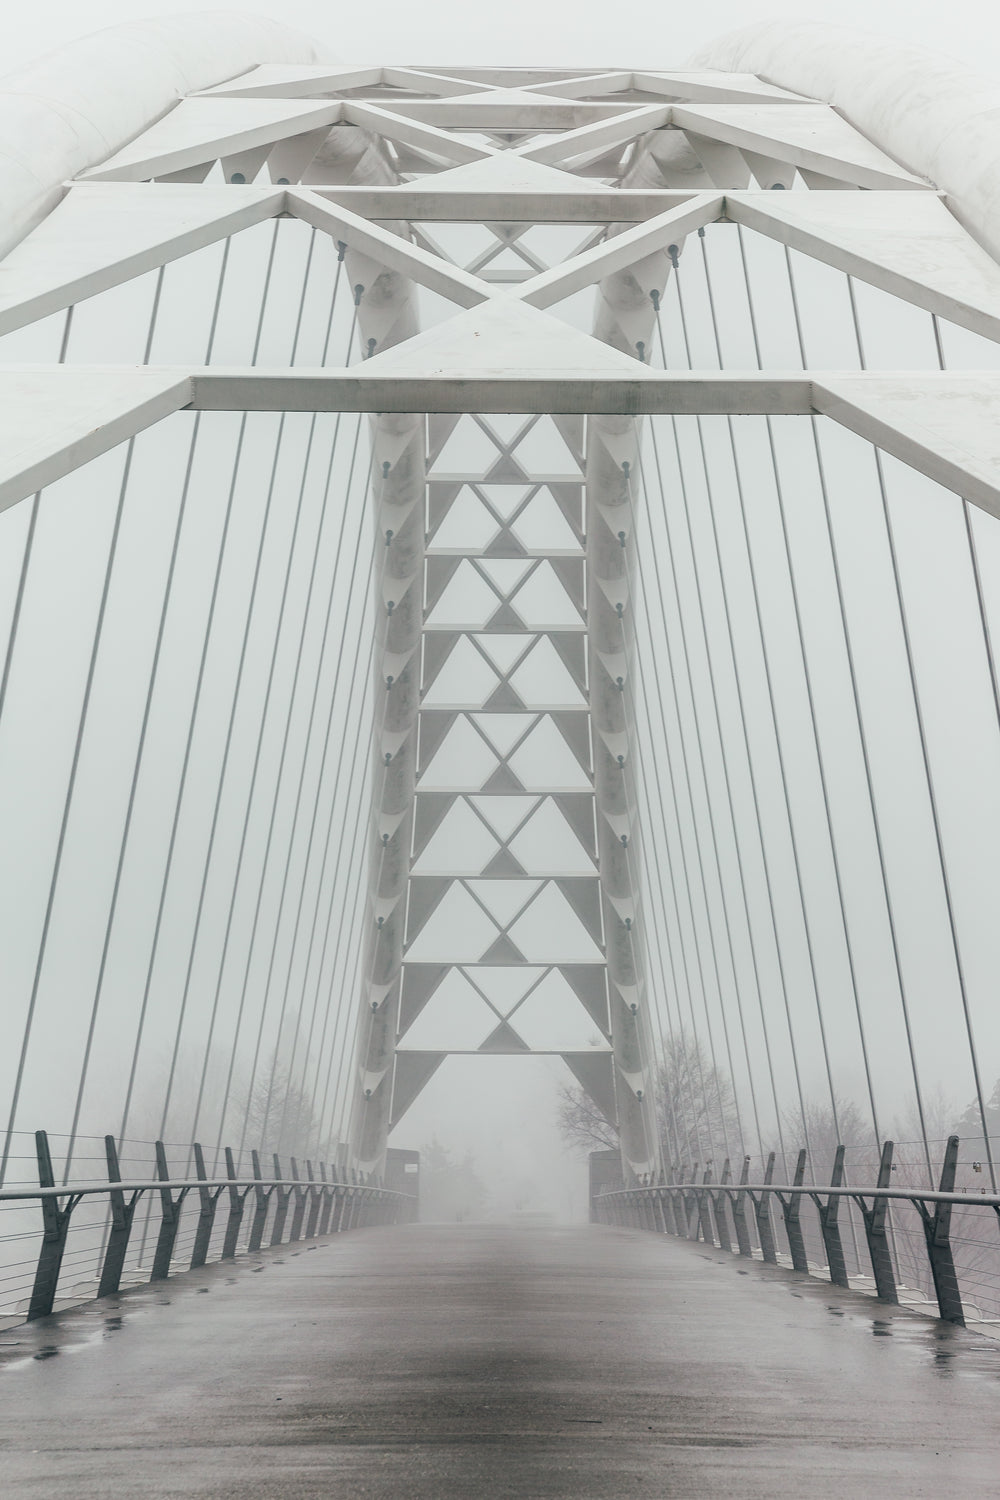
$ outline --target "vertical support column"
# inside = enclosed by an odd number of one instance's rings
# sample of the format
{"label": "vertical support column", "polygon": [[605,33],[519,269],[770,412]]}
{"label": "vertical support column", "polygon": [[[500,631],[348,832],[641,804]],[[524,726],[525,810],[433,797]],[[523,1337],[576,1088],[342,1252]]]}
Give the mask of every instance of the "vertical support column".
{"label": "vertical support column", "polygon": [[330,1233],[339,1233],[343,1226],[348,1190],[345,1184],[337,1181],[335,1170],[333,1174],[334,1192],[334,1203],[333,1214],[330,1226]]}
{"label": "vertical support column", "polygon": [[[812,1196],[817,1208],[831,1283],[849,1289],[849,1282],[838,1220],[840,1201],[840,1195],[832,1192],[824,1202],[820,1194],[814,1192]],[[831,1187],[838,1188],[843,1185],[845,1148],[841,1143],[836,1150],[831,1179]]]}
{"label": "vertical support column", "polygon": [[329,1232],[330,1220],[335,1198],[335,1189],[330,1186],[327,1179],[325,1165],[320,1162],[320,1171],[322,1184],[321,1193],[322,1207],[317,1232],[319,1236],[324,1236]]}
{"label": "vertical support column", "polygon": [[254,1189],[255,1195],[255,1210],[247,1247],[248,1253],[254,1253],[260,1250],[266,1223],[272,1189],[266,1189],[262,1184],[262,1175],[259,1154],[256,1149],[251,1152],[253,1176],[257,1184]]}
{"label": "vertical support column", "polygon": [[732,1249],[732,1243],[729,1231],[726,1212],[727,1194],[722,1190],[731,1180],[730,1160],[726,1157],[720,1180],[720,1191],[714,1196],[714,1203],[716,1227],[720,1248],[731,1253]]}
{"label": "vertical support column", "polygon": [[246,1198],[250,1188],[245,1188],[241,1191],[234,1185],[237,1176],[234,1156],[231,1148],[225,1147],[225,1156],[227,1177],[230,1181],[229,1192],[229,1211],[221,1256],[222,1260],[235,1258],[239,1234],[244,1214]]}
{"label": "vertical support column", "polygon": [[[604,911],[619,1128],[625,1177],[660,1168],[660,1142],[655,1110],[655,1055],[644,964],[645,941],[638,884],[641,846],[637,815],[632,672],[634,649],[634,501],[639,492],[641,423],[627,417],[593,416],[587,422],[587,560],[589,671],[593,727],[599,861]],[[625,353],[644,359],[652,344],[657,305],[671,268],[668,254],[660,250],[600,282],[594,335]]]}
{"label": "vertical support column", "polygon": [[702,1236],[706,1244],[714,1248],[716,1240],[711,1210],[712,1197],[708,1190],[708,1186],[711,1181],[711,1166],[706,1166],[703,1176],[701,1189],[698,1193],[699,1218]]}
{"label": "vertical support column", "polygon": [[[221,1189],[212,1190],[205,1186],[198,1187],[200,1208],[194,1243],[190,1263],[190,1269],[197,1269],[205,1264],[213,1230],[217,1204]],[[207,1182],[207,1175],[202,1146],[197,1142],[192,1145],[196,1174],[200,1184]]]}
{"label": "vertical support column", "polygon": [[307,1173],[309,1204],[309,1209],[304,1232],[304,1238],[309,1239],[315,1237],[322,1198],[322,1191],[315,1181],[313,1163],[307,1159],[306,1165]]}
{"label": "vertical support column", "polygon": [[660,1173],[660,1179],[666,1190],[662,1195],[662,1199],[665,1227],[665,1232],[676,1236],[680,1234],[677,1213],[677,1198],[674,1192],[668,1190],[674,1186],[674,1173],[672,1167]]}
{"label": "vertical support column", "polygon": [[633,419],[601,416],[588,420],[586,474],[586,539],[588,670],[592,724],[599,869],[608,974],[611,1034],[614,1053],[616,1101],[625,1182],[659,1171],[660,1155],[655,1106],[655,1071],[643,959],[638,878],[640,855],[630,678],[634,648],[633,585],[634,561],[633,474],[638,472],[639,427]]}
{"label": "vertical support column", "polygon": [[276,1181],[273,1191],[276,1196],[276,1209],[272,1229],[270,1244],[273,1247],[282,1243],[290,1198],[292,1191],[291,1187],[282,1185],[282,1171],[278,1154],[273,1155],[273,1170]]}
{"label": "vertical support column", "polygon": [[[880,1300],[898,1304],[898,1298],[886,1229],[887,1199],[875,1198],[870,1207],[859,1194],[854,1197],[862,1213],[877,1296]],[[884,1189],[890,1186],[894,1145],[892,1141],[884,1141],[877,1186]]]}
{"label": "vertical support column", "polygon": [[664,1190],[664,1180],[662,1170],[655,1179],[655,1190],[652,1195],[653,1200],[655,1225],[658,1233],[664,1234],[668,1233],[665,1205],[667,1195]]}
{"label": "vertical support column", "polygon": [[188,1188],[180,1188],[175,1196],[168,1184],[170,1175],[163,1141],[156,1141],[155,1146],[157,1177],[164,1186],[160,1187],[161,1221],[149,1282],[168,1279],[183,1204]]}
{"label": "vertical support column", "polygon": [[740,1188],[732,1198],[732,1210],[739,1254],[746,1258],[753,1258],[752,1244],[747,1223],[746,1210],[746,1193],[743,1186],[748,1182],[750,1159],[747,1155],[743,1162],[740,1181]]}
{"label": "vertical support column", "polygon": [[[119,1291],[135,1210],[142,1193],[135,1192],[127,1202],[123,1190],[111,1186],[109,1193],[111,1212],[111,1224],[97,1294],[99,1298]],[[105,1147],[109,1184],[121,1183],[120,1166],[115,1139],[110,1135],[105,1137]]]}
{"label": "vertical support column", "polygon": [[[375,650],[372,814],[368,862],[369,897],[366,913],[365,951],[355,1090],[349,1133],[352,1152],[364,1171],[383,1170],[391,1116],[394,1054],[397,1034],[416,769],[425,532],[426,417],[416,414],[381,414],[371,421],[371,490],[376,531],[374,609]],[[352,283],[364,289],[358,301],[358,324],[362,345],[371,353],[384,350],[418,332],[416,298],[409,280],[347,250],[346,263]]]}
{"label": "vertical support column", "polygon": [[308,1194],[306,1189],[299,1186],[299,1173],[296,1159],[293,1155],[290,1159],[292,1176],[296,1184],[292,1191],[295,1200],[289,1237],[289,1243],[297,1242],[301,1237]]}
{"label": "vertical support column", "polygon": [[[697,1193],[689,1189],[686,1193],[682,1192],[681,1198],[684,1206],[684,1214],[685,1236],[689,1239],[698,1240],[698,1210]],[[692,1166],[690,1182],[692,1186],[696,1183],[698,1163]],[[680,1184],[684,1187],[684,1173],[683,1168],[680,1175]]]}
{"label": "vertical support column", "polygon": [[[801,1194],[792,1194],[784,1195],[779,1193],[793,1268],[797,1272],[808,1274],[809,1268],[801,1226]],[[804,1177],[807,1153],[805,1149],[799,1150],[793,1184],[800,1188],[804,1182]]]}
{"label": "vertical support column", "polygon": [[[750,1196],[754,1202],[758,1235],[764,1262],[770,1264],[777,1264],[777,1258],[772,1225],[770,1215],[769,1190],[766,1188],[757,1195],[750,1191]],[[770,1152],[768,1158],[764,1179],[765,1185],[772,1182],[775,1162],[775,1152]]]}
{"label": "vertical support column", "polygon": [[[71,1215],[80,1196],[69,1193],[64,1204],[60,1205],[59,1198],[55,1195],[42,1198],[43,1236],[27,1317],[31,1321],[50,1314],[54,1304]],[[54,1188],[56,1184],[53,1172],[47,1132],[38,1130],[35,1134],[39,1181],[41,1188]]]}
{"label": "vertical support column", "polygon": [[[944,1320],[965,1327],[964,1311],[959,1288],[950,1239],[951,1202],[935,1202],[932,1212],[921,1200],[914,1200],[922,1220],[940,1316]],[[960,1137],[953,1135],[948,1138],[938,1190],[943,1193],[954,1193]]]}

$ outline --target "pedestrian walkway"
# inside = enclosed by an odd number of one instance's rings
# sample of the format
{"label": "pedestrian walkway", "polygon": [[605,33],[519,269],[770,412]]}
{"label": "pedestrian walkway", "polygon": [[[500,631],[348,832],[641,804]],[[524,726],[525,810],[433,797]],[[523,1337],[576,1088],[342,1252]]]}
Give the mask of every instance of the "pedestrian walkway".
{"label": "pedestrian walkway", "polygon": [[371,1230],[200,1271],[0,1335],[0,1492],[9,1500],[183,1497],[187,1500],[391,1500],[572,1500],[680,1497],[859,1497],[996,1496],[1000,1469],[1000,1343],[814,1281],[682,1242],[599,1227],[417,1226]]}

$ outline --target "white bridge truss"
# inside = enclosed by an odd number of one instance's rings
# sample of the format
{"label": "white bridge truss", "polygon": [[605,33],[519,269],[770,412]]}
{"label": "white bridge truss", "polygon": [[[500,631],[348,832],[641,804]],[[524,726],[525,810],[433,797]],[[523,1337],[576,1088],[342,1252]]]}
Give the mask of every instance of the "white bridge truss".
{"label": "white bridge truss", "polygon": [[[674,286],[684,267],[759,241],[832,269],[986,341],[1000,339],[1000,267],[955,215],[946,195],[867,138],[832,107],[744,73],[353,66],[274,62],[190,95],[66,185],[0,262],[0,335],[29,328],[145,275],[272,222],[299,221],[326,250],[325,275],[352,295],[349,359],[269,360],[256,347],[243,364],[55,360],[0,365],[0,505],[12,506],[176,412],[372,413],[365,502],[374,522],[374,720],[367,908],[349,1139],[355,1165],[379,1171],[390,1132],[449,1053],[558,1055],[620,1133],[627,1171],[636,1178],[664,1167],[653,1109],[657,1048],[651,986],[666,979],[648,924],[665,924],[665,880],[650,887],[640,810],[680,767],[641,760],[637,726],[644,593],[654,587],[640,509],[653,481],[650,419],[828,418],[985,511],[1000,517],[1000,369],[812,368],[806,354],[782,367],[768,356],[777,307],[750,303],[756,355],[732,357],[725,346],[732,285],[716,289],[722,339],[702,353]],[[450,1045],[421,1039],[459,1006],[465,1019]],[[580,305],[597,308],[589,332],[580,326]]]}

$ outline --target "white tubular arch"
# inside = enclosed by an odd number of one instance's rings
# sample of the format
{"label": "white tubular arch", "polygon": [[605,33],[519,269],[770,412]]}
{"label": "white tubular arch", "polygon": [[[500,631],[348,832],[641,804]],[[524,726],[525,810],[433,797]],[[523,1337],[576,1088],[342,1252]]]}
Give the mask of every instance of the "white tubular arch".
{"label": "white tubular arch", "polygon": [[0,80],[0,255],[10,249],[57,204],[65,181],[104,160],[153,123],[186,94],[221,83],[264,62],[308,63],[317,60],[317,43],[267,18],[227,12],[209,12],[137,22],[112,28],[75,41]]}
{"label": "white tubular arch", "polygon": [[993,255],[1000,255],[1000,153],[997,149],[997,132],[1000,125],[1000,89],[994,81],[937,54],[852,28],[783,19],[742,28],[713,42],[694,57],[690,66],[754,73],[773,84],[828,103],[888,154],[947,193],[955,216]]}

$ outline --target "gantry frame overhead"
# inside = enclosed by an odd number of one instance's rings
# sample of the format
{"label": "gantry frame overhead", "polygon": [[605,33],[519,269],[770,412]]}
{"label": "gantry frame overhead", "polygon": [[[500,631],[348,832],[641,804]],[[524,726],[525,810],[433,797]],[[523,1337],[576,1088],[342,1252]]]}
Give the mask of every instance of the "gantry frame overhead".
{"label": "gantry frame overhead", "polygon": [[[989,339],[1000,338],[1000,266],[960,221],[943,191],[859,130],[829,104],[746,72],[447,68],[324,64],[281,42],[281,56],[218,82],[201,77],[174,106],[78,172],[39,220],[38,192],[22,204],[22,237],[0,264],[0,333],[12,331],[273,218],[294,217],[335,242],[355,295],[362,361],[343,369],[11,367],[2,370],[0,505],[12,504],[177,409],[372,412],[371,493],[376,522],[376,720],[366,969],[351,1146],[364,1171],[382,1162],[388,1134],[447,1053],[405,1041],[441,984],[459,972],[497,1019],[484,1042],[461,1051],[559,1054],[620,1131],[626,1168],[636,1178],[660,1169],[649,1023],[632,725],[634,478],[642,470],[642,417],[658,413],[826,415],[1000,515],[999,377],[966,372],[704,371],[653,368],[661,298],[689,238],[718,223],[759,233]],[[497,450],[489,469],[434,472],[460,415],[550,417],[570,463],[558,471],[525,456],[531,421],[516,430],[480,424]],[[600,1033],[594,1048],[528,1045],[513,1018],[538,986],[558,974]],[[493,842],[479,869],[419,869],[424,851],[460,803],[481,818]],[[529,868],[511,845],[545,802],[576,836],[583,865]],[[459,719],[475,728],[491,757],[478,784],[432,786],[427,771]],[[451,897],[487,922],[480,949],[427,948],[425,927]],[[529,564],[516,526],[523,507],[543,492],[558,506],[574,543],[537,547]],[[572,681],[573,703],[526,697],[515,675],[544,640]],[[515,768],[514,756],[543,721],[579,771],[580,785]],[[497,670],[488,696],[432,698],[453,652],[469,647]],[[461,560],[496,600],[483,616],[438,618]],[[497,526],[486,550],[468,538],[434,547],[452,506],[487,507]],[[517,600],[544,562],[566,609],[555,624]],[[562,259],[542,260],[526,233],[536,225],[578,226],[582,236]],[[493,241],[466,261],[446,249],[442,226],[485,225]],[[527,920],[546,903],[548,930],[579,928],[579,951],[549,949]],[[574,326],[565,304],[593,291],[596,317],[591,333]],[[521,993],[486,971],[524,970]],[[491,807],[502,798],[525,808],[520,823]],[[421,300],[431,296],[438,312],[421,331]]]}

